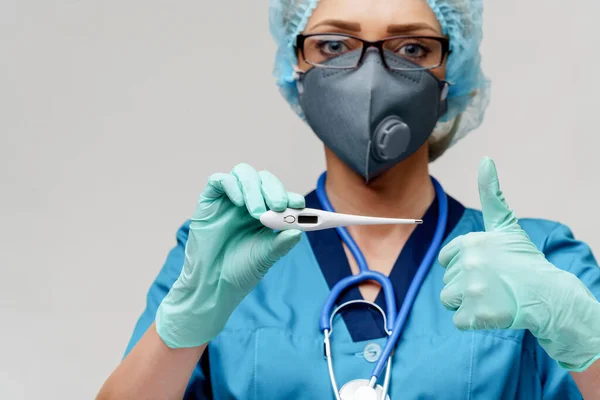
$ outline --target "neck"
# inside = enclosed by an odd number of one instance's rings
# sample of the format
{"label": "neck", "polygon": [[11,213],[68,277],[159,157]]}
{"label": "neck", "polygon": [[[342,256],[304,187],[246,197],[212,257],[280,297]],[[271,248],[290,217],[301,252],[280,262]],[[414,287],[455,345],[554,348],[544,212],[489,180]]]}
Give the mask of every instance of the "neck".
{"label": "neck", "polygon": [[[337,212],[360,215],[399,218],[421,218],[430,206],[435,196],[435,191],[428,172],[428,149],[426,145],[410,157],[367,184],[364,179],[353,171],[330,151],[326,149],[327,174],[326,189],[330,201]],[[348,231],[356,242],[372,269],[389,276],[400,251],[415,228],[415,225],[348,226]],[[361,285],[360,290],[365,299],[372,301],[376,298],[380,286],[371,283]],[[358,267],[348,248],[344,246],[353,275],[358,272]]]}
{"label": "neck", "polygon": [[428,166],[428,146],[424,146],[410,157],[367,184],[364,179],[353,171],[328,149],[326,149],[327,173],[326,190],[330,200],[336,212],[361,215],[396,218],[421,218],[427,210],[434,198],[435,191],[429,175]]}

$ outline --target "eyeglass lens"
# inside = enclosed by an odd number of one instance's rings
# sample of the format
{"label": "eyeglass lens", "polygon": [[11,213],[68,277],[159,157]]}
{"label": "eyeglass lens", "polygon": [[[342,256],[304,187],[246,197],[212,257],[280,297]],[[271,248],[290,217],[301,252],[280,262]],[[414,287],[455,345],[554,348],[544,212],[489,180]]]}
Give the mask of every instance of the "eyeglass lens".
{"label": "eyeglass lens", "polygon": [[[353,52],[354,57],[346,57],[335,62],[335,68],[352,68],[358,66],[364,43],[360,40],[350,37],[332,34],[325,34],[306,37],[303,50],[305,60],[311,64],[326,67],[329,60]],[[429,69],[437,67],[441,64],[443,57],[443,47],[441,42],[435,39],[420,37],[404,37],[400,38],[390,38],[383,43],[384,57],[399,56],[417,65],[422,69]],[[394,60],[390,59],[388,64],[392,64]],[[404,65],[401,69],[408,69]],[[396,69],[393,65],[389,67]]]}

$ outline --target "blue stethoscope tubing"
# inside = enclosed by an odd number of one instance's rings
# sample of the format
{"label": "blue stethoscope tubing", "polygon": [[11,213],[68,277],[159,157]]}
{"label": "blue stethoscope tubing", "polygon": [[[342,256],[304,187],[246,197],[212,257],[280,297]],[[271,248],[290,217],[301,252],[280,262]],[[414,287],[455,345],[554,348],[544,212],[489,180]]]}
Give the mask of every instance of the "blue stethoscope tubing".
{"label": "blue stethoscope tubing", "polygon": [[[369,270],[365,257],[345,227],[335,228],[339,236],[346,245],[357,262],[359,269],[359,273],[342,279],[333,287],[322,311],[320,319],[320,328],[323,332],[331,330],[331,313],[336,302],[344,291],[353,286],[365,281],[372,280],[377,281],[381,286],[384,293],[386,308],[386,330],[391,332],[381,355],[371,374],[371,381],[377,381],[382,372],[400,337],[419,290],[435,260],[443,241],[448,217],[448,203],[447,196],[442,187],[436,179],[431,177],[438,202],[438,218],[435,232],[431,243],[409,287],[399,312],[396,315],[396,303],[392,283],[388,277],[376,271]],[[335,212],[325,191],[326,171],[319,178],[316,191],[317,196],[324,211]]]}

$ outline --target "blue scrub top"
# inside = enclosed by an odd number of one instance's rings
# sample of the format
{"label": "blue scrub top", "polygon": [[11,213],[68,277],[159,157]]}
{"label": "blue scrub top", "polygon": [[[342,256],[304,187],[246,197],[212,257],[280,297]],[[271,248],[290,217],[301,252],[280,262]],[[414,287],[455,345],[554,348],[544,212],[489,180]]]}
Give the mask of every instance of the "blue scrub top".
{"label": "blue scrub top", "polygon": [[[351,270],[336,230],[308,232],[296,247],[276,264],[232,314],[224,330],[209,345],[193,374],[184,399],[334,399],[323,349],[323,336],[319,329],[319,316],[331,287],[342,278],[351,275]],[[529,332],[521,330],[459,331],[452,322],[453,312],[446,310],[439,299],[443,284],[444,269],[436,262],[432,267],[419,292],[393,358],[390,399],[582,399],[571,375],[548,356]],[[368,379],[385,343],[381,317],[369,308],[362,307],[348,310],[334,321],[332,339],[334,369],[339,387],[352,379]],[[574,239],[568,227],[555,222],[537,219],[522,219],[519,223],[551,263],[578,276],[600,300],[600,270],[588,245]],[[433,237],[438,215],[436,198],[403,248],[390,274],[399,309],[412,279]],[[160,303],[180,274],[189,227],[186,222],[177,233],[177,246],[170,252],[165,264],[148,292],[146,308],[138,321],[126,352],[130,351],[152,323]],[[485,230],[481,212],[465,208],[449,196],[449,216],[444,245],[459,235]],[[362,298],[358,289],[348,290],[338,303]],[[313,192],[306,197],[307,207],[322,208]],[[381,294],[375,302],[385,310],[385,305]]]}

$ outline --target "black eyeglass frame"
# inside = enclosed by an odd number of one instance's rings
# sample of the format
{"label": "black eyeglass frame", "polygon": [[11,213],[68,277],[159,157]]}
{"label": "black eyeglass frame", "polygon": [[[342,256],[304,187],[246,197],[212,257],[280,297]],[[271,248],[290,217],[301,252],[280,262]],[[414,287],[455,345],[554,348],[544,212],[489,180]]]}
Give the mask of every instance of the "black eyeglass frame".
{"label": "black eyeglass frame", "polygon": [[[320,68],[337,69],[353,69],[359,67],[362,63],[366,53],[369,48],[373,47],[377,49],[384,66],[388,69],[393,70],[429,70],[437,68],[441,66],[451,52],[450,49],[449,39],[444,37],[413,35],[407,35],[395,36],[376,41],[370,41],[351,35],[343,33],[338,33],[327,32],[323,33],[299,34],[296,39],[296,48],[299,49],[303,60],[310,65]],[[440,61],[437,65],[429,67],[415,68],[410,69],[406,68],[390,67],[386,61],[384,54],[384,50],[383,46],[387,41],[401,39],[412,39],[430,39],[440,42],[442,46],[442,55]],[[351,38],[362,42],[362,52],[355,66],[329,66],[313,63],[307,60],[305,55],[304,48],[306,39],[316,36],[334,36]]]}

